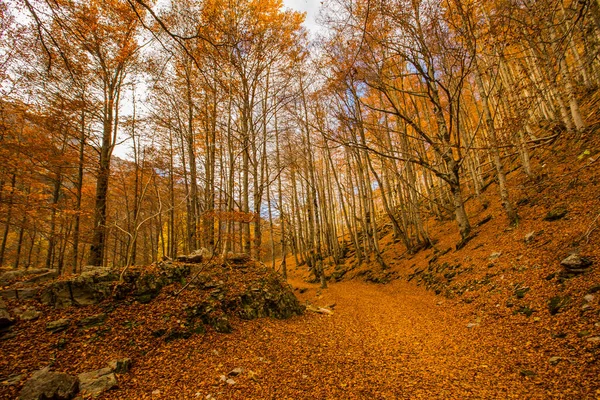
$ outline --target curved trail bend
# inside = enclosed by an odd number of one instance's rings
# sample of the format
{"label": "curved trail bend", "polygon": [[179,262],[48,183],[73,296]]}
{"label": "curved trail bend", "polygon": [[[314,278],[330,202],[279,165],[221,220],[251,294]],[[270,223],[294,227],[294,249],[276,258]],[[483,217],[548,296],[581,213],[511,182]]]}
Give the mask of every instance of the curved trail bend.
{"label": "curved trail bend", "polygon": [[[178,341],[168,345],[136,366],[130,379],[109,398],[146,398],[301,399],[447,399],[546,398],[553,396],[536,377],[522,377],[519,363],[523,361],[516,348],[492,334],[484,332],[485,326],[468,328],[469,316],[452,307],[442,298],[400,280],[388,285],[376,285],[353,281],[333,284],[321,294],[316,286],[293,280],[292,285],[309,289],[299,297],[321,307],[335,303],[333,316],[308,312],[303,316],[284,321],[265,319],[240,323],[231,335],[209,334],[185,341]],[[245,372],[233,378],[235,384],[228,384],[219,378],[238,366]],[[136,375],[140,375],[139,381],[155,383],[151,388],[137,384]]]}

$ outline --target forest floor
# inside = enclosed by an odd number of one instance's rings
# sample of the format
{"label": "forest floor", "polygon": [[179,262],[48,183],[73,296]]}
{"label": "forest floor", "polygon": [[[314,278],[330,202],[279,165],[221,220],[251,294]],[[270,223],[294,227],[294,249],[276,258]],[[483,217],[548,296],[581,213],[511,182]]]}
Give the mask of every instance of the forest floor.
{"label": "forest floor", "polygon": [[[107,393],[106,399],[166,398],[173,399],[209,398],[238,399],[415,399],[419,398],[456,399],[558,398],[569,399],[600,398],[598,361],[565,357],[565,350],[537,342],[536,321],[523,319],[513,330],[493,321],[472,327],[473,310],[470,304],[456,304],[399,279],[388,285],[376,285],[355,281],[337,283],[324,290],[305,282],[303,271],[292,269],[291,285],[308,290],[298,296],[314,305],[333,308],[333,315],[313,313],[283,321],[267,319],[239,322],[231,335],[210,333],[165,345],[150,356],[140,360],[118,390]],[[232,379],[237,383],[230,385],[220,378],[237,367],[245,371]],[[553,365],[548,359],[559,356],[564,357]],[[532,341],[525,341],[530,334]]]}

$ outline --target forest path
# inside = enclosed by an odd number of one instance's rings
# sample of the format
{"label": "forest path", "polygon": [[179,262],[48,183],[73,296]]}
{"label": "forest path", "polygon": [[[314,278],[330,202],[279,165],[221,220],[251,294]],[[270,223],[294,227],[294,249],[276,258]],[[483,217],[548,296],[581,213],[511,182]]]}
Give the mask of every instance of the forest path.
{"label": "forest path", "polygon": [[[548,394],[534,377],[521,376],[517,349],[505,340],[483,332],[479,327],[467,328],[469,320],[448,306],[444,299],[406,282],[396,281],[387,285],[377,285],[354,281],[332,284],[324,291],[293,277],[290,282],[294,287],[307,289],[299,298],[320,306],[335,304],[333,315],[311,313],[283,321],[264,319],[239,323],[231,335],[209,334],[185,341],[177,341],[162,348],[135,367],[132,379],[107,398],[298,399],[467,399],[548,398]],[[222,376],[240,366],[244,373],[231,377],[235,384],[228,384]]]}

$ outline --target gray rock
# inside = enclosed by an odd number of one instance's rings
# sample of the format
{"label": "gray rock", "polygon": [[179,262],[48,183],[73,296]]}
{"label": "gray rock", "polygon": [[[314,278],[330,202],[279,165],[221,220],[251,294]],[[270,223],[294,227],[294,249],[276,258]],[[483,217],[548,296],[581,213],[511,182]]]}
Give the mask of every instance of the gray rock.
{"label": "gray rock", "polygon": [[502,253],[500,252],[493,252],[489,257],[490,260],[494,260],[499,258],[500,257]]}
{"label": "gray rock", "polygon": [[586,303],[592,303],[594,301],[595,297],[595,296],[591,294],[588,294],[583,297],[585,298],[583,298]]}
{"label": "gray rock", "polygon": [[19,316],[20,319],[24,321],[30,321],[38,319],[42,314],[43,313],[34,309],[28,309]]}
{"label": "gray rock", "polygon": [[6,305],[1,299],[0,302],[0,329],[5,328],[13,324],[14,324],[15,321],[11,318],[10,314],[7,309]]}
{"label": "gray rock", "polygon": [[111,282],[106,280],[114,277],[112,275],[108,275],[92,273],[88,273],[85,275],[83,274],[71,280],[52,283],[43,290],[41,296],[42,303],[53,306],[56,308],[63,308],[75,305],[80,305],[82,306],[95,304],[111,295]]}
{"label": "gray rock", "polygon": [[566,272],[576,274],[585,272],[587,268],[589,268],[593,263],[591,260],[585,257],[582,257],[577,254],[571,254],[566,258],[561,261],[561,265],[565,268]]}
{"label": "gray rock", "polygon": [[46,330],[50,331],[53,333],[57,333],[65,330],[69,327],[70,323],[70,319],[58,319],[60,320],[53,321],[46,324]]}
{"label": "gray rock", "polygon": [[38,290],[37,288],[10,288],[12,289],[7,289],[0,291],[0,298],[10,299],[27,300],[35,298],[37,296]]}
{"label": "gray rock", "polygon": [[38,292],[38,288],[22,288],[20,289],[16,289],[16,298],[19,300],[28,300],[33,299],[37,296]]}
{"label": "gray rock", "polygon": [[101,314],[97,314],[84,318],[77,323],[77,325],[83,328],[90,328],[96,326],[102,325],[106,320],[107,316],[105,313],[99,313]]}
{"label": "gray rock", "polygon": [[13,299],[17,298],[17,293],[15,289],[7,289],[0,291],[0,298],[9,299]]}
{"label": "gray rock", "polygon": [[549,362],[551,365],[555,365],[559,363],[562,359],[562,357],[554,356],[549,358]]}
{"label": "gray rock", "polygon": [[595,337],[591,337],[587,339],[588,342],[593,343],[600,344],[600,336],[593,336]]}
{"label": "gray rock", "polygon": [[4,286],[13,281],[29,275],[44,274],[50,271],[47,269],[35,269],[31,268],[26,270],[15,270],[7,271],[1,274],[0,275],[0,286]]}
{"label": "gray rock", "polygon": [[177,260],[181,262],[196,263],[201,263],[204,261],[208,261],[213,255],[211,251],[205,248],[201,248],[194,251],[188,255],[184,256],[177,256]]}
{"label": "gray rock", "polygon": [[58,277],[58,272],[56,271],[49,271],[35,276],[24,281],[24,283],[29,283],[29,284],[46,282],[56,278]]}
{"label": "gray rock", "polygon": [[123,374],[127,373],[131,369],[131,365],[132,361],[130,358],[123,358],[125,359],[120,359],[109,361],[108,365],[114,373],[119,374]]}
{"label": "gray rock", "polygon": [[480,326],[479,325],[479,323],[469,323],[465,326],[470,329]]}
{"label": "gray rock", "polygon": [[234,377],[232,376],[237,376],[243,373],[243,368],[239,367],[238,367],[236,368],[235,368],[228,373],[228,376]]}
{"label": "gray rock", "polygon": [[532,231],[528,233],[525,236],[524,240],[526,244],[532,243],[535,238],[536,231]]}
{"label": "gray rock", "polygon": [[34,373],[30,379],[26,382],[19,395],[19,400],[44,400],[48,399],[59,400],[65,400],[72,399],[78,391],[79,383],[77,378],[65,373],[51,372],[48,367]]}
{"label": "gray rock", "polygon": [[80,394],[85,397],[85,396],[95,398],[102,394],[102,393],[118,386],[118,383],[115,375],[110,367],[106,367],[99,370],[84,373],[77,375],[80,382]]}
{"label": "gray rock", "polygon": [[48,286],[42,291],[41,296],[41,302],[46,305],[54,306],[56,308],[63,308],[71,306],[73,303],[72,299],[70,286],[70,282],[66,281],[62,281],[60,282],[56,282]]}
{"label": "gray rock", "polygon": [[561,219],[565,217],[568,212],[568,210],[562,206],[558,206],[548,212],[544,218],[544,220],[549,221],[556,221]]}
{"label": "gray rock", "polygon": [[25,374],[22,374],[18,375],[12,375],[6,378],[1,382],[3,385],[10,386],[14,386],[18,384],[25,378]]}

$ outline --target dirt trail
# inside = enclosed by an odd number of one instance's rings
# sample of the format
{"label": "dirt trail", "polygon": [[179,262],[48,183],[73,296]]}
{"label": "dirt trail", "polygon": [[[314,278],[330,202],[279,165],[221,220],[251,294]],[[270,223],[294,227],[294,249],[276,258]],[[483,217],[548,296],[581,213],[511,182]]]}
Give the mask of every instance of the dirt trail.
{"label": "dirt trail", "polygon": [[[507,342],[484,332],[478,327],[466,328],[470,321],[445,304],[441,298],[405,282],[398,281],[384,286],[353,281],[333,284],[321,294],[317,287],[292,279],[293,286],[309,288],[300,298],[321,306],[336,303],[332,316],[311,313],[285,321],[264,319],[240,323],[231,335],[211,334],[168,344],[139,363],[118,391],[109,394],[107,398],[186,398],[263,399],[398,399],[549,398],[551,394],[538,379],[521,376],[514,348]],[[236,383],[231,385],[218,379],[236,367],[242,367],[246,372],[233,378]]]}

